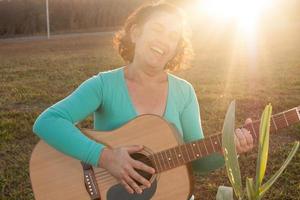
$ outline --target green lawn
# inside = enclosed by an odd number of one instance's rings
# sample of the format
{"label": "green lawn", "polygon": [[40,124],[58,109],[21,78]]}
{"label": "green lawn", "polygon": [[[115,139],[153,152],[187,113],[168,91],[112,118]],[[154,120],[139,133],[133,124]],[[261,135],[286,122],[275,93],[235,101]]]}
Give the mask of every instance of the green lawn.
{"label": "green lawn", "polygon": [[[5,42],[0,41],[0,166],[0,199],[33,199],[29,176],[28,167],[31,152],[38,139],[32,132],[32,126],[37,116],[46,108],[69,94],[84,80],[100,71],[111,69],[121,66],[123,62],[111,45],[111,36],[80,36],[57,39],[33,41]],[[227,34],[219,33],[212,34],[210,40],[206,40],[208,33],[205,38],[196,33],[193,42],[195,50],[195,58],[189,69],[175,74],[186,79],[192,83],[196,90],[201,110],[203,128],[206,135],[221,131],[226,110],[231,100],[237,99],[237,125],[241,125],[246,117],[258,118],[267,103],[272,103],[274,113],[295,107],[300,105],[300,39],[297,35],[298,28],[293,27],[284,31],[273,28],[268,29],[260,40],[256,54],[256,62],[247,58],[246,44],[234,49],[234,42]],[[281,177],[266,195],[265,199],[284,199],[295,200],[300,198],[300,155],[298,151],[294,158]],[[267,172],[267,176],[274,174],[286,157],[291,147],[292,142],[300,139],[300,128],[299,124],[282,131],[278,134],[272,135],[270,153]],[[224,169],[220,169],[206,176],[195,175],[195,192],[197,199],[215,199],[218,185],[229,185]],[[247,176],[254,176],[256,155],[252,152],[240,157],[243,178]],[[90,116],[81,125],[91,127],[92,120]]]}

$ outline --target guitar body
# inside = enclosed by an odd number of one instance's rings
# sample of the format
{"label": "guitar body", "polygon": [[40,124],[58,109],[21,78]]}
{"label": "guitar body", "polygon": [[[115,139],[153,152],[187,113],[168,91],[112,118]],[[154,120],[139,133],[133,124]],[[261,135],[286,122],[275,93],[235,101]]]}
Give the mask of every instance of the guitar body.
{"label": "guitar body", "polygon": [[[41,140],[36,146],[33,151],[30,162],[30,176],[35,199],[40,200],[46,200],[75,199],[86,200],[93,199],[87,191],[84,181],[83,167],[79,161],[63,154],[59,152]],[[92,139],[111,147],[119,147],[129,145],[143,145],[147,148],[142,153],[146,155],[158,152],[178,145],[182,142],[178,133],[174,127],[163,119],[154,115],[141,115],[120,128],[109,132],[103,132],[86,129],[81,129],[85,134]],[[94,167],[95,176],[100,194],[101,200],[171,200],[182,200],[189,199],[192,189],[192,185],[189,168],[186,164],[155,175],[149,180],[152,181],[151,188],[145,189],[142,194],[129,194],[117,180],[104,169]]]}

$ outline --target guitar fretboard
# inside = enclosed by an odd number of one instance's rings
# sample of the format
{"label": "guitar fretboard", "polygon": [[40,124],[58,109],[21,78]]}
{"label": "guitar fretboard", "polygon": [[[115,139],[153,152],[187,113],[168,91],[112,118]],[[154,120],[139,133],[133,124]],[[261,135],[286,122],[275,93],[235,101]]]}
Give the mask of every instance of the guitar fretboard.
{"label": "guitar fretboard", "polygon": [[[217,152],[221,153],[222,147],[222,133],[218,133],[204,139],[194,141],[187,143],[150,155],[149,158],[152,162],[157,173],[165,171],[185,164],[209,155],[213,153]],[[272,114],[270,125],[270,134],[296,123],[300,121],[300,107],[298,107],[273,115]],[[243,127],[248,129],[253,137],[255,143],[259,142],[258,141],[260,124],[260,120],[257,120]]]}

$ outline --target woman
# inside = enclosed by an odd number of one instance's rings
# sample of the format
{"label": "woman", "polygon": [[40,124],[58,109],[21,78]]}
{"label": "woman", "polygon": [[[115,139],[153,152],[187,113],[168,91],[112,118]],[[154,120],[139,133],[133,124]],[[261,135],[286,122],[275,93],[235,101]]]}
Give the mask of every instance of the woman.
{"label": "woman", "polygon": [[[154,169],[130,157],[129,154],[142,150],[142,146],[129,146],[113,149],[108,148],[101,144],[91,140],[81,133],[73,124],[82,120],[94,112],[94,129],[106,131],[118,128],[139,115],[146,114],[152,114],[159,115],[175,125],[185,142],[203,138],[198,102],[195,92],[191,84],[186,81],[167,72],[182,68],[189,49],[189,42],[186,36],[186,29],[182,13],[175,7],[169,4],[144,5],[131,14],[127,20],[123,29],[115,35],[114,41],[120,54],[128,65],[109,71],[100,73],[83,82],[72,94],[48,108],[37,119],[33,128],[34,132],[52,146],[64,153],[87,163],[105,168],[122,183],[129,193],[141,193],[143,186],[150,187],[150,182],[138,174],[134,169],[140,169],[154,174]],[[236,129],[236,146],[239,153],[251,150],[254,142],[248,131],[244,129]],[[223,165],[223,160],[215,157],[199,160],[194,163],[195,168],[211,170]],[[137,185],[134,180],[140,182],[142,186]]]}

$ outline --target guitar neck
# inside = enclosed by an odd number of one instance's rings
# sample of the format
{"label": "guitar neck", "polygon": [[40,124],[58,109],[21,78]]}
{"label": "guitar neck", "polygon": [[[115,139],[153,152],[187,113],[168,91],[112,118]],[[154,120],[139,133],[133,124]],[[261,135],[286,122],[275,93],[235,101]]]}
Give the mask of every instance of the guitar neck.
{"label": "guitar neck", "polygon": [[[162,172],[180,166],[209,155],[216,152],[222,152],[222,133],[218,133],[204,139],[194,141],[187,143],[150,155],[149,158],[152,162],[157,172]],[[300,121],[300,106],[271,116],[270,129],[270,133],[274,133],[281,129],[285,128]],[[260,120],[257,120],[243,127],[249,130],[256,144],[258,141],[259,134]]]}

